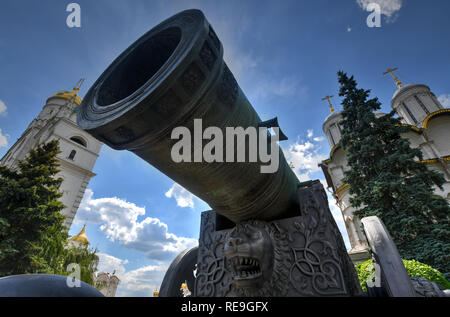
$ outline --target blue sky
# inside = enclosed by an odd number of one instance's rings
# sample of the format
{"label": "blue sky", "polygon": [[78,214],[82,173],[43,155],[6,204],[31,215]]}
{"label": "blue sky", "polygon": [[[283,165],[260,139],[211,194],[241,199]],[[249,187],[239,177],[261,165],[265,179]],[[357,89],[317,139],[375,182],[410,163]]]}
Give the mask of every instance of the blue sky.
{"label": "blue sky", "polygon": [[[381,28],[369,28],[365,22],[369,13],[363,9],[369,0],[262,1],[250,0],[209,1],[99,0],[78,0],[81,10],[81,28],[68,28],[66,6],[72,1],[54,0],[31,1],[3,0],[0,4],[0,156],[4,155],[42,108],[47,98],[58,90],[70,90],[81,77],[87,79],[79,92],[82,96],[104,70],[123,50],[159,22],[184,9],[197,8],[203,11],[224,45],[225,61],[263,121],[277,116],[281,127],[290,140],[280,143],[289,160],[293,162],[300,179],[325,179],[316,164],[328,156],[330,149],[321,129],[324,118],[330,113],[327,104],[320,99],[326,95],[334,95],[335,107],[340,110],[336,72],[341,69],[354,75],[361,87],[370,88],[383,104],[383,111],[389,111],[391,97],[395,90],[393,80],[381,73],[390,67],[399,67],[398,76],[405,83],[422,83],[428,85],[446,107],[450,107],[450,89],[447,76],[450,72],[450,18],[450,2],[446,0],[423,1],[413,0],[377,0],[383,12]],[[179,251],[194,244],[199,235],[200,213],[209,207],[132,153],[116,151],[104,146],[94,169],[97,176],[92,179],[70,234],[76,234],[85,221],[91,245],[98,248],[101,255],[100,269],[117,271],[122,280],[117,295],[151,296],[152,291],[159,285],[167,267]],[[339,211],[331,199],[330,205],[348,246],[348,241]]]}

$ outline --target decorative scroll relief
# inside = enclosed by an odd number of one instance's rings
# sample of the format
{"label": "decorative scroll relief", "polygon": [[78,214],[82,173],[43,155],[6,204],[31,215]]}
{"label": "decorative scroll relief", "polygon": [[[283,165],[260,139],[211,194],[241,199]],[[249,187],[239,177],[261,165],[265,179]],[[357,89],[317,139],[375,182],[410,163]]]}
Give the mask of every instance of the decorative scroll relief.
{"label": "decorative scroll relief", "polygon": [[195,296],[344,296],[348,294],[342,268],[344,264],[339,254],[340,245],[336,238],[339,233],[334,222],[329,221],[332,216],[328,208],[324,209],[318,202],[317,195],[311,193],[309,199],[302,196],[302,216],[269,222],[254,220],[243,222],[232,229],[215,231],[215,213],[211,211],[202,214],[201,236],[199,243],[198,266]]}
{"label": "decorative scroll relief", "polygon": [[211,70],[217,58],[216,56],[210,47],[207,41],[205,41],[199,54],[201,60],[209,70]]}
{"label": "decorative scroll relief", "polygon": [[192,95],[196,92],[203,82],[205,80],[205,76],[197,65],[196,65],[194,61],[187,69],[182,76],[181,81],[182,85],[187,93],[190,95]]}
{"label": "decorative scroll relief", "polygon": [[195,291],[195,296],[208,297],[217,297],[232,296],[235,294],[233,290],[233,285],[230,272],[227,268],[223,249],[224,243],[224,239],[226,231],[215,231],[215,213],[212,211],[202,212],[202,217],[200,243],[198,254],[197,273]]}
{"label": "decorative scroll relief", "polygon": [[296,239],[301,242],[299,246],[291,248],[293,256],[293,264],[291,265],[289,278],[292,285],[299,293],[306,296],[329,295],[342,295],[346,294],[344,280],[339,259],[334,245],[328,241],[322,239],[319,234],[314,234],[313,230],[309,229],[302,223],[294,222],[293,226],[297,228],[292,234],[303,236]]}
{"label": "decorative scroll relief", "polygon": [[176,110],[181,108],[182,104],[182,102],[180,99],[172,89],[171,89],[157,101],[154,107],[155,112],[162,116],[166,117],[171,116],[176,113]]}
{"label": "decorative scroll relief", "polygon": [[212,27],[210,25],[209,28],[209,36],[214,44],[215,48],[216,46],[217,51],[220,51],[220,41],[214,31]]}
{"label": "decorative scroll relief", "polygon": [[224,65],[221,83],[218,88],[218,97],[221,102],[228,107],[232,107],[235,103],[237,99],[238,95],[238,85],[233,75],[227,66],[228,65]]}

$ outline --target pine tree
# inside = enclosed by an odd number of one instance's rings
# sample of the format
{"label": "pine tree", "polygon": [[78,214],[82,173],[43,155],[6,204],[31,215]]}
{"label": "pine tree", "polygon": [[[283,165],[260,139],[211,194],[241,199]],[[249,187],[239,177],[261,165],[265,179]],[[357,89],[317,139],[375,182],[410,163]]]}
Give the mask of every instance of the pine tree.
{"label": "pine tree", "polygon": [[58,199],[63,195],[57,190],[63,180],[53,177],[58,173],[56,156],[59,151],[57,141],[53,141],[31,150],[26,159],[18,164],[18,170],[13,170],[0,165],[0,276],[46,271],[47,263],[43,255],[43,243],[50,233],[61,236],[67,240],[67,234],[64,229],[63,224],[64,216],[59,212],[65,207]]}
{"label": "pine tree", "polygon": [[394,117],[395,112],[376,117],[374,111],[379,110],[381,105],[377,98],[369,99],[370,90],[358,89],[356,81],[341,71],[337,73],[340,85],[339,95],[344,98],[342,102],[343,108],[342,135],[341,144],[346,151],[349,169],[345,174],[344,181],[350,185],[350,203],[356,208],[360,208],[354,213],[360,218],[374,215],[380,217],[389,231],[403,259],[413,259],[428,264],[442,272],[448,279],[450,275],[450,208],[446,200],[433,196],[433,185],[441,188],[445,181],[444,177],[438,172],[428,169],[426,165],[416,162],[423,159],[421,150],[411,148],[409,140],[401,137],[401,133],[408,131],[409,127],[402,125],[399,118]]}
{"label": "pine tree", "polygon": [[98,260],[96,250],[73,248],[68,247],[68,234],[63,222],[65,217],[60,213],[64,206],[59,200],[62,196],[58,189],[62,182],[62,178],[56,178],[58,171],[58,160],[56,156],[59,152],[58,141],[55,140],[31,150],[26,159],[18,164],[18,168],[14,170],[4,166],[0,166],[0,277],[17,274],[40,273],[67,275],[71,273],[66,270],[68,264],[73,263],[79,264],[81,269],[81,280],[93,285],[92,276]]}

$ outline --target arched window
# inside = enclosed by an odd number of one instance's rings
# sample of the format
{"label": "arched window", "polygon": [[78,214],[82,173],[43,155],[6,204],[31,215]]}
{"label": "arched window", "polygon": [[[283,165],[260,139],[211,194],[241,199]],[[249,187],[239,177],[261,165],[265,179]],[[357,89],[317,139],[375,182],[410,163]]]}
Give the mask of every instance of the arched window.
{"label": "arched window", "polygon": [[76,153],[75,149],[74,151],[73,149],[70,153],[70,156],[69,154],[68,159],[73,160],[74,160]]}
{"label": "arched window", "polygon": [[72,137],[69,139],[77,143],[78,144],[83,145],[81,146],[85,147],[87,146],[86,141],[85,141],[79,137]]}

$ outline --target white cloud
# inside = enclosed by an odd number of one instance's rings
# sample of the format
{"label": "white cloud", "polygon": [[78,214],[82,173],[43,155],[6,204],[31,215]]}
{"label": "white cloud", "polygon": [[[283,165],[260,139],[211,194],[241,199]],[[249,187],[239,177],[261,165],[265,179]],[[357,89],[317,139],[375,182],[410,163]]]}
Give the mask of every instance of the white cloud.
{"label": "white cloud", "polygon": [[367,10],[368,5],[371,3],[376,3],[380,5],[381,13],[382,14],[386,16],[387,20],[387,22],[392,22],[395,20],[396,16],[395,14],[401,9],[402,5],[402,0],[357,0],[358,5],[365,10]]}
{"label": "white cloud", "polygon": [[3,147],[9,146],[8,145],[8,141],[9,135],[7,134],[2,134],[2,131],[0,127],[0,148]]}
{"label": "white cloud", "polygon": [[148,297],[153,296],[153,291],[159,289],[168,267],[166,263],[159,265],[152,265],[141,267],[137,269],[129,271],[128,272],[124,265],[128,264],[128,260],[124,260],[105,253],[96,253],[99,257],[99,263],[97,269],[98,272],[103,272],[114,273],[119,277],[120,281],[117,289],[116,296],[122,297],[127,296]]}
{"label": "white cloud", "polygon": [[300,85],[300,84],[296,78],[287,76],[279,78],[275,78],[266,74],[258,74],[253,77],[250,81],[254,83],[253,85],[248,85],[249,94],[253,99],[263,101],[270,101],[276,98],[281,97],[285,98],[289,97],[291,98],[293,97],[301,99],[305,98],[308,92],[308,88],[305,86]]}
{"label": "white cloud", "polygon": [[173,258],[187,248],[197,245],[197,239],[176,236],[175,234],[169,233],[167,225],[156,218],[147,217],[141,221],[138,221],[138,217],[145,216],[146,212],[145,208],[136,206],[135,204],[120,199],[116,197],[94,199],[92,190],[87,189],[75,219],[76,223],[90,222],[100,224],[100,230],[112,241],[118,240],[124,247],[136,250],[142,252],[150,259],[162,261]]}
{"label": "white cloud", "polygon": [[288,149],[284,151],[285,156],[288,162],[292,162],[294,167],[294,171],[300,181],[305,181],[310,180],[311,174],[320,171],[319,163],[327,158],[326,155],[319,154],[320,147],[312,142],[308,141],[300,144],[298,140],[296,143],[290,145]]}
{"label": "white cloud", "polygon": [[115,274],[121,279],[123,274],[124,275],[126,270],[124,266],[128,263],[127,259],[123,260],[108,254],[102,253],[96,253],[99,258],[99,262],[97,267],[97,271],[100,272],[104,272],[113,273],[115,270]]}
{"label": "white cloud", "polygon": [[195,196],[188,191],[183,187],[176,183],[173,184],[173,185],[165,194],[166,197],[171,198],[173,197],[177,202],[177,205],[182,208],[187,207],[194,208],[194,203],[193,199]]}
{"label": "white cloud", "polygon": [[146,266],[127,272],[118,278],[121,280],[117,290],[116,296],[121,297],[131,297],[129,296],[138,297],[149,297],[153,296],[153,292],[158,289],[159,290],[163,279],[168,267],[167,265],[154,266],[150,265],[151,266]]}
{"label": "white cloud", "polygon": [[324,137],[322,136],[318,137],[316,137],[312,139],[316,142],[322,142],[324,139]]}
{"label": "white cloud", "polygon": [[313,139],[314,133],[313,129],[308,129],[307,132],[307,138],[310,139],[311,139],[316,142],[321,142],[325,139],[324,138],[323,136],[315,137]]}
{"label": "white cloud", "polygon": [[3,101],[1,99],[0,101],[0,115],[6,115],[7,107]]}
{"label": "white cloud", "polygon": [[352,29],[349,25],[347,28],[347,32],[351,32],[352,30]]}
{"label": "white cloud", "polygon": [[227,65],[233,73],[235,77],[239,80],[247,75],[249,71],[256,71],[261,67],[262,58],[254,56],[253,52],[243,52],[234,48],[234,46],[223,42],[222,38],[223,46],[227,45],[224,54],[224,60],[226,61]]}
{"label": "white cloud", "polygon": [[450,108],[450,94],[443,94],[438,97],[439,102],[441,103],[444,108]]}
{"label": "white cloud", "polygon": [[[224,53],[224,60],[240,85],[243,89],[251,101],[256,102],[267,102],[272,101],[277,98],[290,98],[294,97],[300,99],[304,99],[308,92],[307,86],[300,83],[298,74],[293,75],[279,74],[272,72],[265,67],[261,56],[256,55],[251,51],[242,51],[240,48],[236,49],[237,45],[234,40],[236,36],[235,31],[230,35],[228,25],[221,33],[220,37],[223,45],[226,49]],[[272,60],[273,65],[279,62],[276,60]]]}

